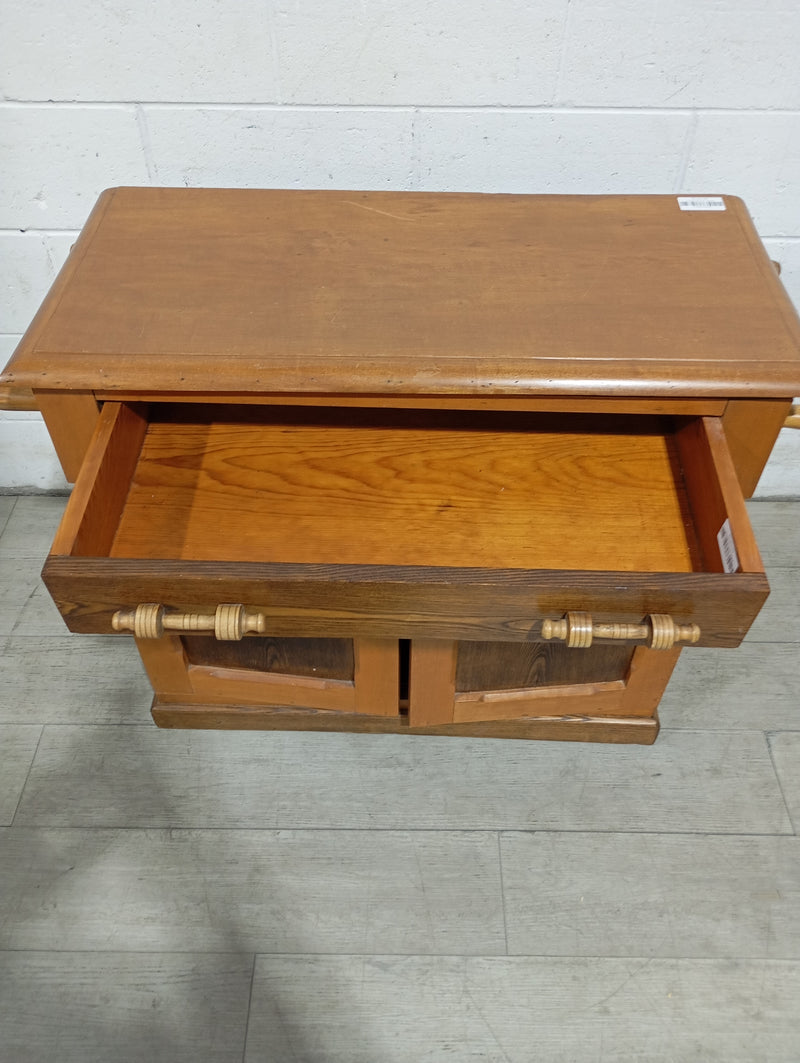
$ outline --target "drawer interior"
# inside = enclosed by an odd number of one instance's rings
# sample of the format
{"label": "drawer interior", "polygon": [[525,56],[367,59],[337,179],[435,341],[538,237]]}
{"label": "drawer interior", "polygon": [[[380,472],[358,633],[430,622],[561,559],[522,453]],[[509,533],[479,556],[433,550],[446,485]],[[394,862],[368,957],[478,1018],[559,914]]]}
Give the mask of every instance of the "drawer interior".
{"label": "drawer interior", "polygon": [[745,515],[730,513],[730,493],[721,488],[707,421],[649,416],[585,416],[414,410],[289,408],[154,404],[149,409],[106,403],[92,453],[77,488],[53,553],[120,558],[520,569],[659,572],[723,571],[717,533],[724,519],[733,516],[741,564],[760,567]]}

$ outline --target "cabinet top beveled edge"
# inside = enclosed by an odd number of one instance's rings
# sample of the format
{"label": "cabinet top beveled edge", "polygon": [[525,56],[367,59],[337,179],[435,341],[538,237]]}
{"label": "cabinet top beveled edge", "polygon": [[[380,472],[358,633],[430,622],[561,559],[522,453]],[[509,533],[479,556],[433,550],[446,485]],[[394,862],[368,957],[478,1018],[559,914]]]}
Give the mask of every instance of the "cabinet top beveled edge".
{"label": "cabinet top beveled edge", "polygon": [[532,395],[790,397],[800,391],[800,322],[739,198],[725,196],[725,211],[681,211],[675,196],[536,196],[445,193],[121,188],[104,193],[0,382],[47,390],[261,394]]}

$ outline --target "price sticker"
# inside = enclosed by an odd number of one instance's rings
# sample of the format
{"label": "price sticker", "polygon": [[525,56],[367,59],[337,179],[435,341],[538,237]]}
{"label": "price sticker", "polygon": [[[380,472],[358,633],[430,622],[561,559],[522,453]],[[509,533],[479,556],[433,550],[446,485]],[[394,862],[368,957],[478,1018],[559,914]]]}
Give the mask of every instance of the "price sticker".
{"label": "price sticker", "polygon": [[729,520],[727,518],[717,534],[717,539],[719,546],[723,566],[726,573],[734,573],[740,568],[740,564]]}
{"label": "price sticker", "polygon": [[719,196],[709,197],[691,196],[677,196],[679,208],[683,211],[725,211],[726,208],[723,197]]}

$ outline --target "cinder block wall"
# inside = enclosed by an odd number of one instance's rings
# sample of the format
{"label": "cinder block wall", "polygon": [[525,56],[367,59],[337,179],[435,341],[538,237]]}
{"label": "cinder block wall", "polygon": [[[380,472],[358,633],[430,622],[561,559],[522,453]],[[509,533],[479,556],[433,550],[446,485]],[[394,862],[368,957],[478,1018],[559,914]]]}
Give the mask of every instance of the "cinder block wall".
{"label": "cinder block wall", "polygon": [[[10,355],[102,188],[117,184],[418,189],[587,193],[728,192],[743,196],[795,302],[800,301],[800,13],[796,0],[440,0],[170,0],[4,1],[2,14],[0,132],[0,359]],[[37,415],[0,414],[0,486],[51,488],[64,484]],[[800,494],[800,432],[784,438],[760,490],[767,494]]]}

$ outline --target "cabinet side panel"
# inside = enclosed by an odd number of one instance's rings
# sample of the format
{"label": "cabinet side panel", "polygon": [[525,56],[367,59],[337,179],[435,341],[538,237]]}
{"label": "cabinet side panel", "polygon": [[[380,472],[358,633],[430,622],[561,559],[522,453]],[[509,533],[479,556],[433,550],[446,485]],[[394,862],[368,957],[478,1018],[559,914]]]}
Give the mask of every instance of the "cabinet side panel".
{"label": "cabinet side panel", "polygon": [[36,402],[44,420],[67,480],[72,483],[76,482],[93,436],[98,414],[98,404],[91,392],[49,392],[37,390],[34,393]]}
{"label": "cabinet side panel", "polygon": [[783,423],[791,408],[791,401],[782,399],[747,399],[728,402],[722,421],[728,445],[744,496],[749,498],[754,492],[765,465],[774,446]]}

